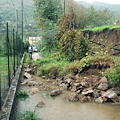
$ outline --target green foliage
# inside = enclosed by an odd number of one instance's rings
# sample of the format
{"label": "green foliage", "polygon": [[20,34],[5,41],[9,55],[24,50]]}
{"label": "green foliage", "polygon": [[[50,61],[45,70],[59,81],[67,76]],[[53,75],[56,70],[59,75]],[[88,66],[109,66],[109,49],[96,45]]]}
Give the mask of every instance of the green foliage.
{"label": "green foliage", "polygon": [[111,71],[107,73],[108,72],[104,73],[104,75],[108,77],[109,81],[109,82],[111,85],[120,86],[120,64],[118,65]]}
{"label": "green foliage", "polygon": [[27,53],[28,52],[29,44],[30,46],[29,41],[25,40],[24,43],[24,49]]}
{"label": "green foliage", "polygon": [[29,57],[29,53],[26,52],[25,55],[25,59],[24,63],[28,64],[28,66],[31,62],[30,58]]}
{"label": "green foliage", "polygon": [[84,38],[82,33],[80,31],[76,30],[71,30],[69,31],[68,31],[64,34],[60,40],[59,45],[60,53],[60,57],[69,61],[77,60],[77,59],[79,60],[86,56],[87,51],[88,53],[89,48],[88,43],[86,42],[88,42],[87,38]]}
{"label": "green foliage", "polygon": [[18,120],[43,120],[39,118],[38,118],[35,112],[36,111],[26,111],[25,114],[16,115],[18,116],[17,119]]}
{"label": "green foliage", "polygon": [[38,21],[40,26],[44,26],[46,24],[46,20],[50,20],[51,21],[56,22],[59,17],[61,13],[61,2],[58,0],[48,0],[50,1],[46,0],[34,0],[35,10],[35,17],[37,21]]}
{"label": "green foliage", "polygon": [[83,31],[88,30],[94,32],[101,32],[105,29],[111,30],[120,28],[120,25],[116,26],[110,25],[106,25],[104,26],[92,28],[87,28],[81,31]]}
{"label": "green foliage", "polygon": [[27,91],[19,91],[21,92],[17,92],[17,98],[21,100],[24,100],[30,96],[25,92]]}

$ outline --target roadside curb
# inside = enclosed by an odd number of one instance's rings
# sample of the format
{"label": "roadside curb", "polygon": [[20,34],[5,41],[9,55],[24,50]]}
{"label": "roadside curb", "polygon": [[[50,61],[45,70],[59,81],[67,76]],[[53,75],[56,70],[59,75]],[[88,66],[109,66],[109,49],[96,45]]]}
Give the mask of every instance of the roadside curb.
{"label": "roadside curb", "polygon": [[24,62],[25,53],[22,58],[20,66],[19,66],[15,76],[13,80],[12,81],[11,86],[8,92],[8,93],[4,107],[2,111],[1,118],[1,120],[13,120],[14,116],[14,113],[16,101],[16,95],[18,84],[18,83],[20,76],[23,65],[23,60]]}

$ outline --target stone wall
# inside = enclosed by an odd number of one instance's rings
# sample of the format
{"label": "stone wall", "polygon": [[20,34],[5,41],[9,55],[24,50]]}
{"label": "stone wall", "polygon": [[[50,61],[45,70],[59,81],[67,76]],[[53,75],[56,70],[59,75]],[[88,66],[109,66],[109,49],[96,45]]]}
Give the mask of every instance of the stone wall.
{"label": "stone wall", "polygon": [[[18,86],[18,83],[20,76],[22,68],[22,63],[21,65],[20,63],[20,65],[13,80],[12,81],[11,86],[8,92],[8,94],[5,101],[2,111],[1,116],[1,120],[13,120],[14,118],[14,114],[16,102],[16,94]],[[24,54],[21,61],[21,64],[22,62],[23,64],[24,58]]]}

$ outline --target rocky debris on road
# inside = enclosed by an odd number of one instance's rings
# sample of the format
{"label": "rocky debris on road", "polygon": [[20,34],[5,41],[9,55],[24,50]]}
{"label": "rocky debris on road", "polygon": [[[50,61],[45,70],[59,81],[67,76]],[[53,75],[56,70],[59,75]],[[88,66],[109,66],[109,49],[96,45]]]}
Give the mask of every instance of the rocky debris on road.
{"label": "rocky debris on road", "polygon": [[32,96],[33,95],[39,92],[39,89],[37,88],[31,88],[29,92]]}
{"label": "rocky debris on road", "polygon": [[46,104],[42,101],[40,101],[36,106],[36,107],[43,108],[45,105]]}
{"label": "rocky debris on road", "polygon": [[49,86],[47,85],[42,84],[39,86],[39,90],[42,91],[46,91],[50,90]]}
{"label": "rocky debris on road", "polygon": [[74,91],[73,93],[70,93],[68,97],[69,101],[78,101],[79,100],[78,95],[78,93],[77,95]]}
{"label": "rocky debris on road", "polygon": [[23,76],[25,77],[23,78],[31,79],[32,77],[33,76],[28,73],[26,71]]}
{"label": "rocky debris on road", "polygon": [[59,89],[57,89],[52,91],[51,90],[50,96],[56,96],[61,94],[63,92]]}
{"label": "rocky debris on road", "polygon": [[29,80],[26,80],[20,84],[24,86],[29,86],[29,87],[33,86],[37,86],[39,84],[37,82],[33,81],[32,82],[29,78]]}
{"label": "rocky debris on road", "polygon": [[107,101],[107,98],[103,97],[100,97],[96,99],[95,102],[99,103],[103,103]]}
{"label": "rocky debris on road", "polygon": [[110,86],[108,82],[108,79],[105,77],[101,77],[101,78],[97,76],[93,75],[90,77],[81,77],[77,75],[76,76],[74,79],[70,78],[68,78],[64,80],[63,78],[61,79],[56,79],[56,81],[52,84],[57,85],[59,85],[62,89],[71,91],[73,93],[70,93],[68,97],[69,101],[73,101],[88,102],[94,102],[92,101],[99,103],[103,103],[109,101],[107,102],[111,101],[115,103],[120,101],[119,100],[120,93],[118,89],[117,92],[116,92],[112,90],[110,90]]}
{"label": "rocky debris on road", "polygon": [[31,73],[32,69],[31,68],[27,68],[23,70],[26,71],[24,72]]}
{"label": "rocky debris on road", "polygon": [[46,76],[42,76],[43,79],[46,79]]}

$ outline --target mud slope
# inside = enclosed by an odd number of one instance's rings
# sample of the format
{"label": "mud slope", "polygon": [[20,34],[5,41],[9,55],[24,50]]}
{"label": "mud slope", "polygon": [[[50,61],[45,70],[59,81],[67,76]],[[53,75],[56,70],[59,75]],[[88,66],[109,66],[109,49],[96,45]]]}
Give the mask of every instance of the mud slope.
{"label": "mud slope", "polygon": [[[89,36],[90,39],[95,41],[98,42],[108,45],[109,45],[113,44],[111,45],[120,44],[120,29],[108,30],[110,29],[105,29],[101,32],[98,32],[94,33],[90,31],[88,32]],[[120,46],[119,47],[120,49]]]}

